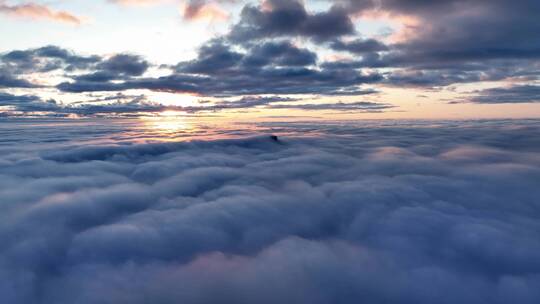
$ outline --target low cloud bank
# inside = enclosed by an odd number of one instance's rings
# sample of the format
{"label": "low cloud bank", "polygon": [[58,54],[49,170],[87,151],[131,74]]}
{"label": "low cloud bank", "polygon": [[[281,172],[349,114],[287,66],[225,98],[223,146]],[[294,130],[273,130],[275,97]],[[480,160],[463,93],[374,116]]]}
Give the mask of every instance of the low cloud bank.
{"label": "low cloud bank", "polygon": [[[35,146],[29,131],[9,134],[9,146],[2,142],[0,161],[0,298],[2,303],[473,303],[538,303],[540,278],[540,158],[539,121],[405,123],[379,125],[291,123],[264,125],[271,132],[307,134],[316,129],[318,136],[273,138],[266,136],[229,140],[171,143],[104,145],[74,145],[67,136],[64,143],[46,142]],[[95,130],[81,125],[68,129],[77,136],[96,137]]]}

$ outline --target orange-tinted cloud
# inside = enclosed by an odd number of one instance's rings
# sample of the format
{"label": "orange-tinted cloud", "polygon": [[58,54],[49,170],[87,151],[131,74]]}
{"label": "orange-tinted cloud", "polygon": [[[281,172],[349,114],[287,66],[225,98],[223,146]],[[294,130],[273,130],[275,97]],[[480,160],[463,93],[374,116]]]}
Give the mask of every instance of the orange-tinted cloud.
{"label": "orange-tinted cloud", "polygon": [[429,23],[424,21],[421,17],[410,14],[404,14],[378,9],[371,10],[366,10],[353,15],[354,18],[361,18],[365,20],[380,20],[392,25],[395,31],[390,36],[385,39],[387,43],[403,43],[412,40],[422,33],[429,27]]}
{"label": "orange-tinted cloud", "polygon": [[174,2],[171,0],[109,0],[109,2],[122,5],[139,6],[143,6],[157,4],[167,2]]}
{"label": "orange-tinted cloud", "polygon": [[55,11],[46,6],[38,4],[32,3],[28,3],[15,5],[11,5],[5,4],[0,2],[0,13],[7,14],[12,16],[29,18],[36,19],[42,19],[55,21],[72,24],[73,25],[79,25],[82,23],[81,18],[74,15],[68,12],[64,11]]}
{"label": "orange-tinted cloud", "polygon": [[235,2],[235,0],[110,0],[108,1],[119,5],[134,6],[144,6],[160,4],[169,2],[170,3],[176,2],[181,4],[180,7],[180,11],[183,17],[187,20],[204,20],[221,21],[229,19],[229,14],[219,6],[220,3],[227,2]]}
{"label": "orange-tinted cloud", "polygon": [[221,21],[229,19],[229,14],[221,8],[216,4],[208,1],[190,1],[184,5],[182,9],[184,18],[188,20],[206,20]]}

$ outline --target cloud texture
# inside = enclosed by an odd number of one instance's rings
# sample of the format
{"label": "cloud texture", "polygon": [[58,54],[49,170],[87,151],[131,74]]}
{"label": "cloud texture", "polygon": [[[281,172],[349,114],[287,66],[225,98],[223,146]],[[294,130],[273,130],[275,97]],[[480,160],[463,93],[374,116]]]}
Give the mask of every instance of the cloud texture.
{"label": "cloud texture", "polygon": [[[539,215],[540,146],[538,121],[355,123],[273,123],[257,127],[267,132],[304,135],[275,139],[268,136],[223,140],[176,143],[131,144],[137,133],[125,125],[87,121],[61,123],[54,121],[14,122],[9,128],[0,124],[0,130],[6,134],[0,146],[0,244],[0,300],[4,303],[403,303],[538,303],[540,299],[540,232]],[[95,144],[96,140],[105,141],[113,137],[117,145]]]}
{"label": "cloud texture", "polygon": [[[538,101],[540,43],[538,38],[540,10],[537,0],[512,2],[500,0],[443,0],[439,1],[397,0],[286,0],[237,1],[233,0],[111,0],[107,2],[123,5],[163,5],[180,10],[186,19],[226,19],[228,24],[196,49],[193,56],[174,63],[150,62],[141,54],[121,53],[102,55],[85,55],[54,45],[28,49],[6,51],[0,54],[0,89],[12,94],[11,89],[23,89],[26,94],[48,99],[44,93],[52,92],[71,101],[75,94],[104,94],[110,97],[120,93],[132,95],[134,90],[143,90],[147,94],[164,93],[200,96],[204,98],[235,98],[301,95],[344,97],[372,92],[381,97],[395,88],[404,89],[415,96],[417,90],[439,91],[454,95],[459,102],[490,104],[503,103],[534,103]],[[20,14],[40,4],[10,5],[0,0],[0,12]],[[494,87],[471,97],[466,86],[488,83]],[[45,7],[38,11],[43,18],[56,18],[56,13]],[[373,21],[386,27],[370,34]],[[310,104],[295,107],[315,109],[320,106]]]}
{"label": "cloud texture", "polygon": [[74,25],[80,25],[82,21],[81,18],[69,12],[65,11],[56,11],[52,9],[47,6],[36,3],[29,2],[15,5],[8,5],[2,0],[0,3],[0,13],[10,15],[15,17],[19,17],[35,19],[40,19],[71,24]]}

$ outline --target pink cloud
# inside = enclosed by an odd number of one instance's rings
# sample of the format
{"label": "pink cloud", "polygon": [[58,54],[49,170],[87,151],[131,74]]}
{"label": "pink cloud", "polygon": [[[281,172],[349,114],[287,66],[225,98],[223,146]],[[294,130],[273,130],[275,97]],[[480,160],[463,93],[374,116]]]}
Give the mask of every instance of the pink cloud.
{"label": "pink cloud", "polygon": [[221,21],[229,19],[229,14],[216,4],[205,1],[190,1],[183,6],[183,15],[185,19],[190,20],[201,20],[206,19],[216,21]]}
{"label": "pink cloud", "polygon": [[177,0],[110,0],[108,1],[119,5],[136,6],[142,6],[166,3],[180,3],[180,10],[183,17],[187,20],[203,20],[221,21],[229,19],[229,15],[225,10],[220,7],[220,4],[225,3],[232,3],[237,0],[183,0],[185,1]]}
{"label": "pink cloud", "polygon": [[36,19],[43,19],[78,25],[82,24],[81,18],[74,15],[68,12],[64,11],[54,11],[48,7],[43,5],[32,3],[28,3],[15,5],[11,5],[5,4],[0,2],[0,13],[8,14],[12,16],[29,18]]}
{"label": "pink cloud", "polygon": [[172,0],[110,0],[108,1],[116,4],[134,6],[143,6],[150,5],[167,2],[172,2]]}

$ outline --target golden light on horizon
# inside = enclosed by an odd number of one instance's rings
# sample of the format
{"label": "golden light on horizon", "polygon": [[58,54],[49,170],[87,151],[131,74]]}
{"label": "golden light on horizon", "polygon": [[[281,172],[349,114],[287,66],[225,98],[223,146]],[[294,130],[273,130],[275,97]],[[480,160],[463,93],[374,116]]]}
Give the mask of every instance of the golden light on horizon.
{"label": "golden light on horizon", "polygon": [[174,117],[182,116],[186,114],[185,112],[172,110],[165,110],[167,111],[160,112],[158,118],[163,117],[165,118]]}
{"label": "golden light on horizon", "polygon": [[193,128],[187,121],[184,112],[176,111],[165,111],[160,113],[156,116],[151,116],[142,118],[143,123],[146,127],[159,133],[163,135],[170,135],[175,133],[188,131]]}

